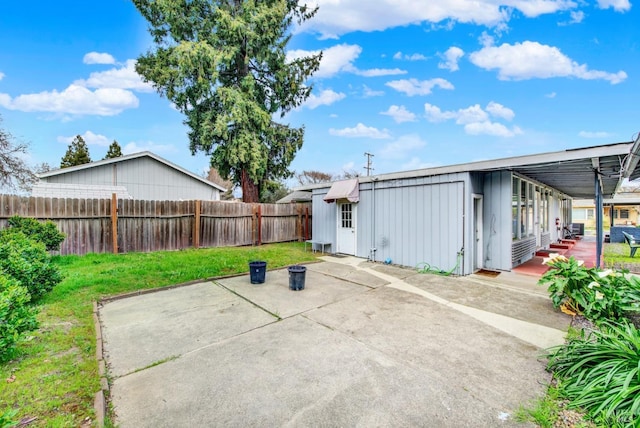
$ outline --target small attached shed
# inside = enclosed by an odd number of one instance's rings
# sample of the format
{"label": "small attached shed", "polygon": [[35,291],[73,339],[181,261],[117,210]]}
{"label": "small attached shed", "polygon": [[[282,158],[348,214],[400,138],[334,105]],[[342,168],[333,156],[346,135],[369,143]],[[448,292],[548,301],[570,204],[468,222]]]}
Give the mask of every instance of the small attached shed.
{"label": "small attached shed", "polygon": [[314,240],[331,243],[331,252],[353,255],[375,261],[391,260],[394,264],[410,266],[426,263],[431,267],[464,275],[483,269],[508,271],[533,257],[536,251],[560,239],[562,227],[571,223],[571,198],[593,198],[599,201],[600,211],[599,238],[602,242],[602,199],[614,195],[623,178],[634,178],[640,144],[636,141],[579,149],[379,175],[305,186],[298,190],[312,190]]}
{"label": "small attached shed", "polygon": [[118,189],[117,195],[125,194],[130,198],[141,200],[220,200],[220,193],[226,191],[226,189],[156,155],[147,151],[71,167],[49,171],[38,175],[40,182],[33,187],[32,196],[57,197],[95,198],[101,188],[108,191]]}

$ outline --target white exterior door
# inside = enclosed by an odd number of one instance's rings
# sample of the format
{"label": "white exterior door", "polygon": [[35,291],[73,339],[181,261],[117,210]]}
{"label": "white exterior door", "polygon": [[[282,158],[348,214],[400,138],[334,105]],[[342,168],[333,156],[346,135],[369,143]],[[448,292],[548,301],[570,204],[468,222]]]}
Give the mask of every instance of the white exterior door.
{"label": "white exterior door", "polygon": [[357,205],[352,203],[338,203],[337,217],[337,252],[344,254],[355,255],[356,251],[356,215]]}

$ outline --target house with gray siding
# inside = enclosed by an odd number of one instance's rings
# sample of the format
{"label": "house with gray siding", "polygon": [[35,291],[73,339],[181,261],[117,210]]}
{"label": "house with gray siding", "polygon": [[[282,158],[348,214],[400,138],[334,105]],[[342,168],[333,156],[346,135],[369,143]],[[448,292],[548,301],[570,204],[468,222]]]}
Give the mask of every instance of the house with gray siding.
{"label": "house with gray siding", "polygon": [[38,175],[40,182],[33,187],[31,196],[79,198],[110,198],[112,193],[116,193],[118,197],[147,200],[220,200],[220,193],[226,191],[226,189],[150,152],[146,151],[123,156],[46,172]]}
{"label": "house with gray siding", "polygon": [[[371,176],[336,182],[307,185],[297,189],[312,191],[314,241],[331,247],[331,253],[349,254],[375,261],[385,261],[411,267],[426,264],[437,269],[467,275],[481,269],[508,271],[533,257],[537,250],[547,248],[562,238],[562,227],[571,223],[572,198],[590,198],[601,201],[613,196],[624,178],[635,179],[640,149],[640,141],[592,147]],[[602,223],[600,218],[600,243],[602,239]]]}

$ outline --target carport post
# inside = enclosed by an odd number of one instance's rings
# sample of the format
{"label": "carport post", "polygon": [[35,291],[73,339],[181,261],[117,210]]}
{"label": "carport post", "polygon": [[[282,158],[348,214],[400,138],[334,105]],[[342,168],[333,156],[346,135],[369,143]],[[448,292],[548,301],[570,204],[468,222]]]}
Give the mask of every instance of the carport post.
{"label": "carport post", "polygon": [[600,263],[602,254],[603,238],[603,206],[602,189],[600,185],[599,174],[597,169],[594,173],[595,179],[595,189],[596,219],[596,268],[600,268]]}

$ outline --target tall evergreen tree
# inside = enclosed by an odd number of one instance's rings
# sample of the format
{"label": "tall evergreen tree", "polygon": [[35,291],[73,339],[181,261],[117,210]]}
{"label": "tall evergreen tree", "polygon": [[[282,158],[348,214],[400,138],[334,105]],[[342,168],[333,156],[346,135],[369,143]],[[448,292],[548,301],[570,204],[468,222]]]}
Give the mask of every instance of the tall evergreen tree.
{"label": "tall evergreen tree", "polygon": [[123,156],[120,146],[116,140],[114,140],[109,147],[104,159],[110,159],[119,157]]}
{"label": "tall evergreen tree", "polygon": [[92,162],[89,154],[89,150],[83,138],[78,134],[74,139],[69,145],[67,150],[61,161],[60,168],[64,168],[73,166],[80,165]]}
{"label": "tall evergreen tree", "polygon": [[244,202],[258,202],[262,186],[268,182],[292,176],[288,167],[303,143],[304,130],[275,122],[272,118],[277,114],[283,115],[306,100],[313,89],[304,82],[319,68],[321,54],[287,60],[285,50],[290,38],[290,27],[294,19],[299,23],[309,19],[318,11],[298,4],[298,0],[132,0],[148,23],[156,47],[138,59],[136,69],[146,82],[150,82],[186,116],[185,123],[189,128],[190,149],[192,154],[201,151],[211,156],[211,164],[226,178],[241,186]]}

